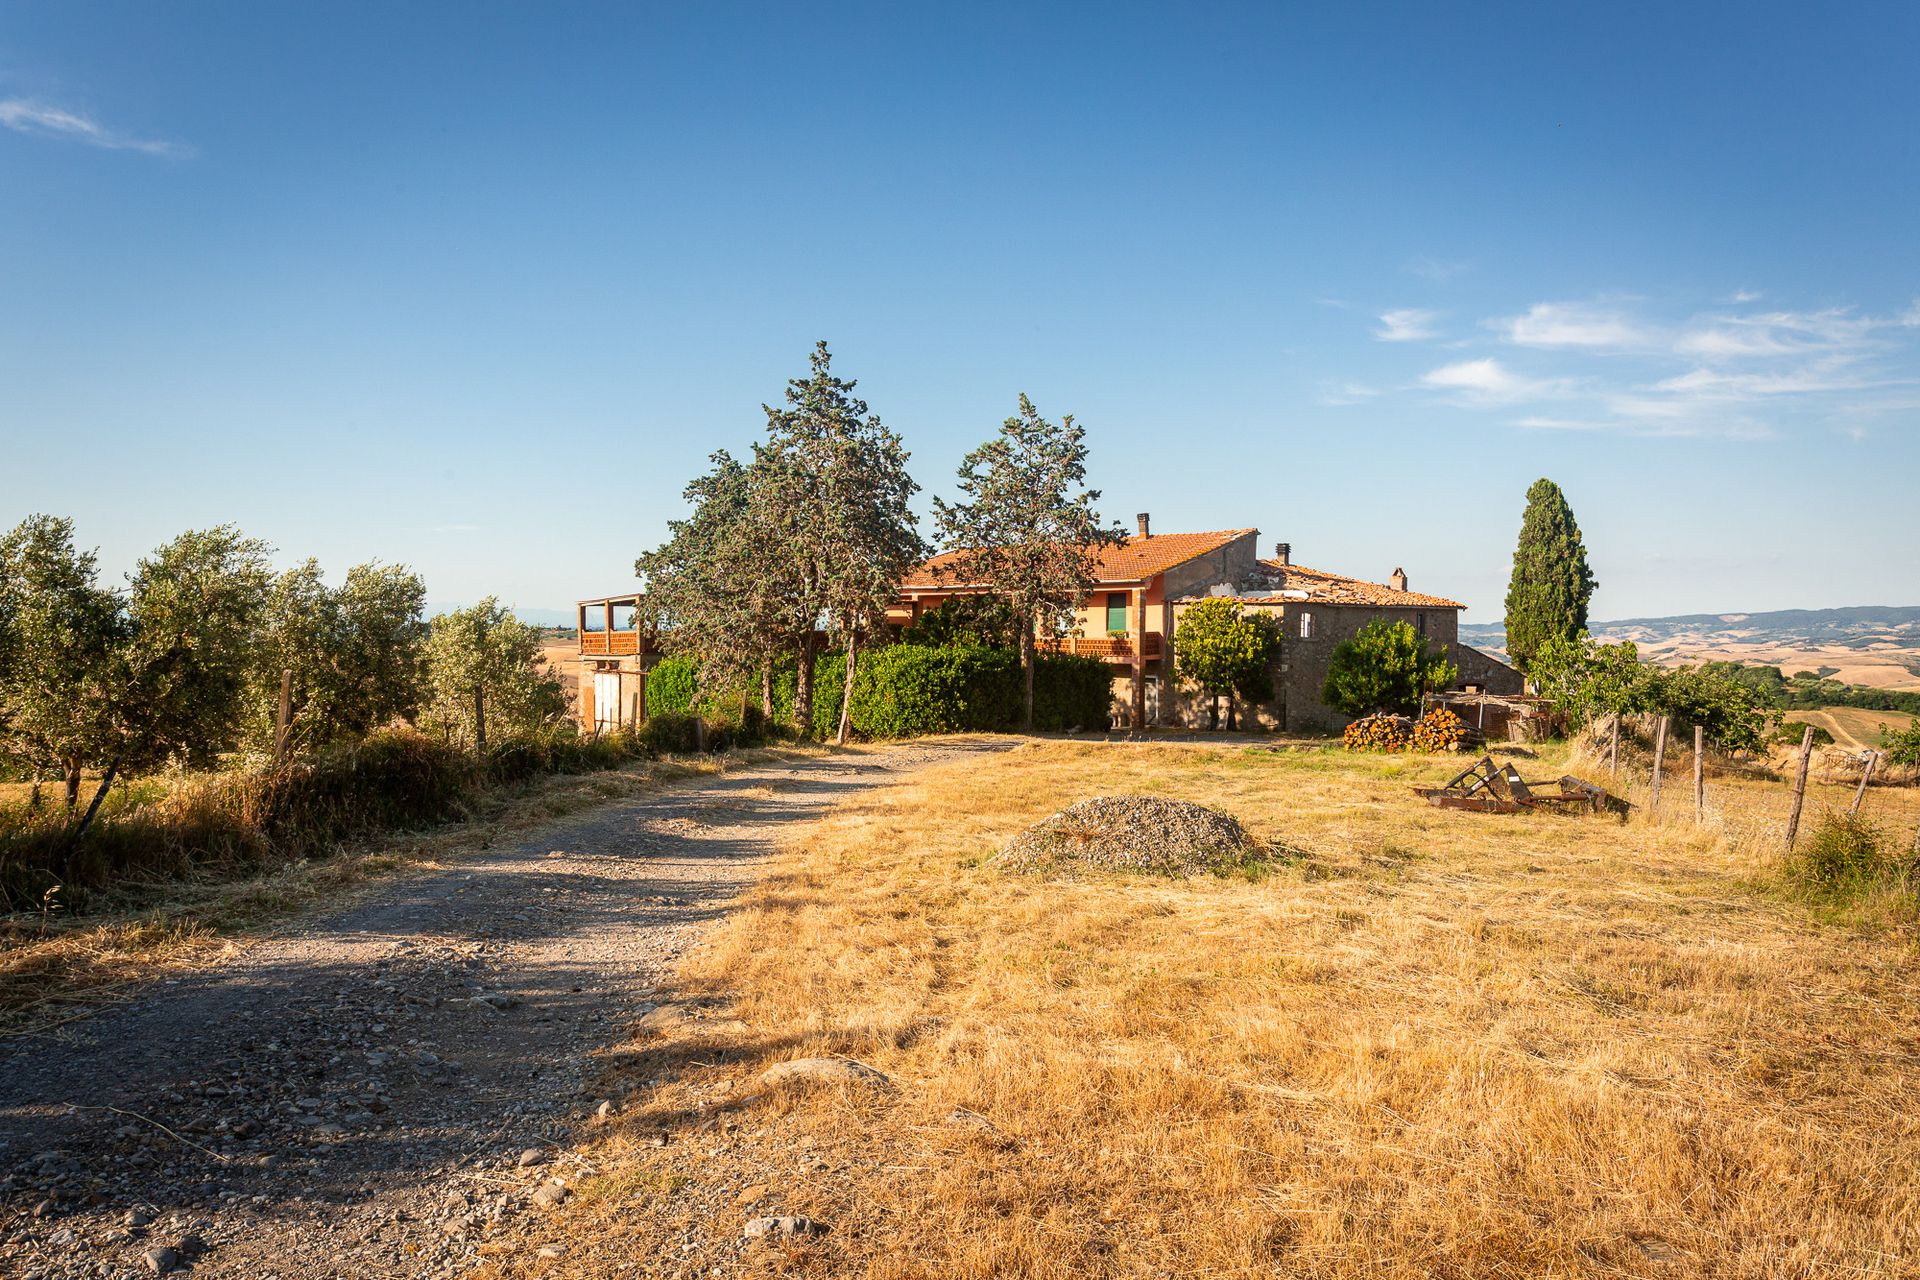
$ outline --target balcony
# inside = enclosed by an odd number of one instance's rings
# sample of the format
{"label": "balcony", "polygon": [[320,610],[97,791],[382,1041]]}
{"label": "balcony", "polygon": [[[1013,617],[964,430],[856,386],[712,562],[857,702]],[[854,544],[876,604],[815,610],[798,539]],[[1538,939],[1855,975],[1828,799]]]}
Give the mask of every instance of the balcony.
{"label": "balcony", "polygon": [[[1132,663],[1134,656],[1133,636],[1121,634],[1098,638],[1073,636],[1038,639],[1037,646],[1040,651],[1092,657],[1115,663]],[[1158,660],[1162,655],[1162,634],[1148,631],[1144,636],[1141,651],[1144,660]]]}
{"label": "balcony", "polygon": [[640,652],[640,638],[638,630],[624,630],[602,631],[582,631],[579,635],[579,653],[588,656],[614,656],[635,655]]}

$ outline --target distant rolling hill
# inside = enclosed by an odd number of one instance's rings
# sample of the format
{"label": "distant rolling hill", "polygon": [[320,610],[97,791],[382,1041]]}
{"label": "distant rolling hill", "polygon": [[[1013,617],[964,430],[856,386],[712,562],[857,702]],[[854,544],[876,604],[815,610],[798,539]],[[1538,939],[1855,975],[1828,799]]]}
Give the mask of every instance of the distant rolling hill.
{"label": "distant rolling hill", "polygon": [[[1591,624],[1594,637],[1606,641],[1633,640],[1648,660],[1667,665],[1711,659],[1738,661],[1782,667],[1788,674],[1809,669],[1846,682],[1885,688],[1920,688],[1920,606],[1865,606],[1848,608],[1687,615],[1613,620]],[[1465,624],[1459,629],[1462,642],[1504,653],[1504,624]]]}

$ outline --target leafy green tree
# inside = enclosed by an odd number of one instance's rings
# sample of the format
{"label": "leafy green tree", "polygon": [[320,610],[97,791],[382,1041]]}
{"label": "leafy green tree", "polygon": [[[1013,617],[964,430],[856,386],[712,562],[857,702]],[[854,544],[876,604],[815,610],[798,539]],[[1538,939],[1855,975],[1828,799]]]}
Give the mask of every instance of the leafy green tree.
{"label": "leafy green tree", "polygon": [[767,552],[792,572],[794,589],[781,594],[794,605],[801,629],[794,713],[803,727],[811,723],[817,621],[823,621],[846,640],[846,653],[838,737],[847,736],[859,638],[877,629],[905,571],[926,554],[909,501],[918,487],[907,472],[908,454],[901,439],[854,394],[857,383],[832,374],[830,350],[822,340],[810,356],[810,376],[789,381],[783,408],[767,407],[767,438],[756,449],[755,485],[751,488],[755,525],[772,531]]}
{"label": "leafy green tree", "polygon": [[948,598],[935,608],[920,615],[902,633],[901,642],[931,647],[968,647],[1017,648],[1017,623],[1006,601],[998,597],[979,595],[961,595]]}
{"label": "leafy green tree", "polygon": [[1219,728],[1219,698],[1227,697],[1227,729],[1235,729],[1234,695],[1254,704],[1274,696],[1270,670],[1282,647],[1279,622],[1267,612],[1245,613],[1238,601],[1212,597],[1185,609],[1175,636],[1175,658],[1178,675],[1195,683],[1209,696],[1209,729]]}
{"label": "leafy green tree", "polygon": [[1726,669],[1730,664],[1707,663],[1655,674],[1651,699],[1652,709],[1671,717],[1677,728],[1689,732],[1697,725],[1703,729],[1706,742],[1726,751],[1759,751],[1764,745],[1769,706],[1752,686],[1737,679]]}
{"label": "leafy green tree", "polygon": [[1589,604],[1596,582],[1588,566],[1582,535],[1561,489],[1545,477],[1530,486],[1505,603],[1507,650],[1517,666],[1528,673],[1534,655],[1549,639],[1574,640],[1586,630]]}
{"label": "leafy green tree", "polygon": [[1322,689],[1323,702],[1353,717],[1379,712],[1418,715],[1425,693],[1451,685],[1458,676],[1457,667],[1446,658],[1444,649],[1434,653],[1410,623],[1378,621],[1368,624],[1352,639],[1335,645]]}
{"label": "leafy green tree", "polygon": [[282,671],[291,672],[290,749],[305,749],[360,738],[381,725],[416,714],[424,691],[424,582],[406,567],[368,563],[351,568],[340,588],[328,588],[318,562],[311,559],[279,575],[269,589],[255,645],[256,658],[252,679],[249,736],[262,748],[273,743]]}
{"label": "leafy green tree", "polygon": [[1083,488],[1087,454],[1083,431],[1069,414],[1056,425],[1044,419],[1023,392],[1017,416],[1006,419],[999,435],[966,455],[959,470],[961,502],[933,501],[942,544],[957,554],[946,569],[952,580],[983,584],[1006,601],[1017,623],[1023,679],[1023,728],[1032,731],[1036,633],[1054,633],[1066,626],[1092,584],[1102,549],[1122,542],[1123,530],[1103,524],[1095,506],[1100,492]]}
{"label": "leafy green tree", "polygon": [[257,640],[271,579],[267,543],[246,537],[231,524],[183,533],[139,562],[130,578],[127,612],[129,627],[115,758],[123,768],[138,770],[166,761],[204,768],[238,745]]}
{"label": "leafy green tree", "polygon": [[72,520],[34,514],[0,538],[0,756],[35,780],[56,772],[64,777],[67,809],[77,808],[82,769],[102,759],[114,740],[113,693],[126,626],[118,598],[97,585],[97,556],[74,548]]}
{"label": "leafy green tree", "polygon": [[473,606],[436,615],[429,624],[425,653],[429,699],[422,714],[422,724],[451,741],[481,746],[484,737],[539,733],[556,725],[566,715],[566,699],[562,685],[542,655],[539,630],[519,620],[492,596]]}
{"label": "leafy green tree", "polygon": [[1551,636],[1535,653],[1529,673],[1539,691],[1571,725],[1588,724],[1603,715],[1627,715],[1652,710],[1659,688],[1659,673],[1640,661],[1634,643],[1598,644],[1584,634],[1572,639]]}
{"label": "leafy green tree", "polygon": [[722,687],[736,687],[757,674],[762,681],[762,711],[771,717],[771,673],[778,656],[793,650],[803,630],[810,632],[814,625],[798,595],[802,585],[795,564],[781,545],[782,531],[771,517],[775,502],[766,496],[768,463],[741,463],[723,450],[711,454],[712,470],[691,482],[683,493],[692,510],[686,518],[670,522],[668,542],[636,559],[635,569],[647,586],[640,605],[643,620],[662,648],[690,660],[687,668],[711,693]]}
{"label": "leafy green tree", "polygon": [[1920,766],[1920,719],[1916,719],[1904,729],[1898,730],[1887,728],[1882,729],[1882,749],[1886,752],[1889,762],[1897,765]]}

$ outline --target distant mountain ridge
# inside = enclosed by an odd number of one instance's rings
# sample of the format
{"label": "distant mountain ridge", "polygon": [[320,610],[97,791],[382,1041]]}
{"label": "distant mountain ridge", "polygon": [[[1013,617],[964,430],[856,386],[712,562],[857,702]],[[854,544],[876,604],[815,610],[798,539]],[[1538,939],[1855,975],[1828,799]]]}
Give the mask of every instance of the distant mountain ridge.
{"label": "distant mountain ridge", "polygon": [[[1829,609],[1797,609],[1740,613],[1736,612],[1621,619],[1589,624],[1594,637],[1608,641],[1629,640],[1642,644],[1684,640],[1705,643],[1734,643],[1862,649],[1890,646],[1898,648],[1920,646],[1920,606],[1861,606]],[[1460,640],[1478,647],[1505,648],[1504,623],[1461,625]]]}

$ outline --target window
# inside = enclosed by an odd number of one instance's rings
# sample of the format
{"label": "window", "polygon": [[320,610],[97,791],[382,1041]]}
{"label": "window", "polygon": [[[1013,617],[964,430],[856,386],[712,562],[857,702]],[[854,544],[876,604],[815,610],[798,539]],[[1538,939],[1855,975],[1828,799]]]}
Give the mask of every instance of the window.
{"label": "window", "polygon": [[584,633],[597,633],[605,630],[605,617],[604,606],[597,604],[579,606],[580,630]]}
{"label": "window", "polygon": [[631,602],[615,603],[612,607],[613,622],[612,629],[616,631],[630,631],[635,629],[635,621],[636,605]]}
{"label": "window", "polygon": [[1127,613],[1128,597],[1126,592],[1114,592],[1107,595],[1106,612],[1107,616],[1106,629],[1109,633],[1128,631]]}
{"label": "window", "polygon": [[1299,638],[1303,640],[1311,639],[1313,635],[1313,617],[1311,613],[1304,612],[1300,615],[1299,624]]}

